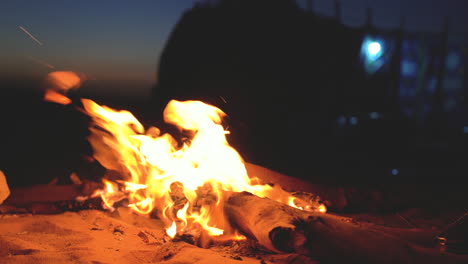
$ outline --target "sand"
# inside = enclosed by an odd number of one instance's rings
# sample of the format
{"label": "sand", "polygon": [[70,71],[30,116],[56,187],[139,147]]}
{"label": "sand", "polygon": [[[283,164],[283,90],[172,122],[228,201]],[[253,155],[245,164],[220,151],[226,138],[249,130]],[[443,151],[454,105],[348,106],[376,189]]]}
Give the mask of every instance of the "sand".
{"label": "sand", "polygon": [[306,257],[295,254],[273,254],[255,249],[244,242],[232,242],[226,245],[214,246],[208,249],[201,248],[182,241],[175,242],[166,235],[160,220],[137,214],[125,208],[120,208],[113,212],[94,210],[87,210],[49,215],[17,214],[8,214],[0,215],[0,263],[5,264],[35,263],[39,264],[62,263],[97,264],[173,263],[205,263],[209,264],[218,263],[241,263],[245,264],[256,263],[315,263]]}
{"label": "sand", "polygon": [[[250,240],[217,244],[207,248],[201,248],[186,242],[172,239],[166,235],[161,220],[138,214],[127,208],[121,207],[112,212],[100,210],[83,210],[76,212],[66,212],[53,214],[9,213],[2,214],[0,209],[0,264],[70,263],[87,264],[127,264],[150,263],[211,263],[262,264],[270,263],[281,264],[317,264],[317,262],[308,257],[297,254],[278,254],[266,251]],[[339,214],[362,224],[369,223],[393,228],[392,233],[398,234],[400,229],[403,237],[423,246],[433,247],[433,237],[442,229],[465,212],[465,208],[448,206],[433,210],[412,208],[394,213],[368,213]],[[283,188],[317,193],[341,208],[348,202],[339,197],[344,195],[336,189],[309,184],[275,173],[258,166],[247,166],[250,175],[260,176],[262,181],[279,183]],[[465,230],[456,230],[452,233],[466,234]],[[411,231],[415,231],[416,239],[412,235]],[[450,204],[448,200],[445,204]]]}

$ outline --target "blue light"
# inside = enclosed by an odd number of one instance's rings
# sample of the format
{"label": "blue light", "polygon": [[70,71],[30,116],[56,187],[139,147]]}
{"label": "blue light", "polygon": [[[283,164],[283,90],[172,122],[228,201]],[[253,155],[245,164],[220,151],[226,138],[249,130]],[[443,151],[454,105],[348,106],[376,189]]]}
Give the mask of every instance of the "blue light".
{"label": "blue light", "polygon": [[374,73],[382,67],[386,61],[386,57],[389,57],[383,55],[388,52],[383,38],[380,37],[366,36],[363,40],[360,53],[362,62],[367,73],[372,74]]}
{"label": "blue light", "polygon": [[362,53],[364,53],[365,57],[365,59],[370,61],[374,61],[380,58],[382,55],[384,51],[383,43],[381,41],[373,39],[369,37],[366,37],[363,42],[362,45]]}
{"label": "blue light", "polygon": [[447,55],[446,60],[446,64],[447,70],[451,71],[455,71],[459,65],[461,61],[461,59],[459,55],[455,52],[451,52]]}
{"label": "blue light", "polygon": [[392,171],[392,175],[396,176],[397,175],[399,174],[399,170],[397,169],[393,169]]}
{"label": "blue light", "polygon": [[338,117],[337,122],[339,126],[343,126],[346,125],[346,121],[347,121],[345,116],[342,115]]}
{"label": "blue light", "polygon": [[371,41],[367,46],[367,51],[369,55],[369,56],[374,57],[380,54],[382,50],[381,44],[380,43],[376,41]]}
{"label": "blue light", "polygon": [[401,74],[406,77],[412,77],[416,76],[417,70],[417,66],[415,62],[413,61],[407,60],[403,60],[401,63]]}
{"label": "blue light", "polygon": [[377,112],[373,112],[369,113],[370,118],[374,120],[378,119],[380,118],[380,114]]}

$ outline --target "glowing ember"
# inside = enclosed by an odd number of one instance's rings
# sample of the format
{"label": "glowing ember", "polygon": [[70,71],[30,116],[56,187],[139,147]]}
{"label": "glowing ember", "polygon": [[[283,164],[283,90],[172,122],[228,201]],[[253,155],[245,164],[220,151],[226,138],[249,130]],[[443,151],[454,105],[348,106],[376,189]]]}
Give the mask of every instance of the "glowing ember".
{"label": "glowing ember", "polygon": [[325,205],[321,204],[318,206],[318,211],[322,213],[326,213],[327,211],[327,209]]}
{"label": "glowing ember", "polygon": [[68,71],[55,71],[50,73],[49,73],[45,79],[45,84],[46,88],[44,96],[44,100],[47,101],[67,105],[72,102],[66,95],[69,91],[75,89],[79,88],[85,76],[80,76],[74,72]]}
{"label": "glowing ember", "polygon": [[93,147],[95,158],[109,171],[116,172],[121,178],[113,181],[105,180],[105,189],[99,192],[107,207],[111,208],[115,202],[123,199],[122,194],[128,199],[130,207],[141,214],[156,212],[166,225],[166,232],[170,237],[190,231],[203,232],[211,237],[220,236],[231,239],[246,239],[236,233],[225,219],[223,205],[231,192],[247,191],[260,197],[266,197],[302,209],[326,212],[325,206],[314,208],[296,205],[299,199],[277,186],[253,184],[247,172],[242,158],[237,151],[228,144],[225,131],[221,123],[226,114],[217,108],[199,101],[170,101],[164,111],[164,121],[177,127],[184,136],[179,141],[168,133],[161,134],[159,128],[151,127],[147,129],[128,111],[119,111],[97,104],[89,99],[82,99],[84,109],[92,118],[91,135],[88,139]]}
{"label": "glowing ember", "polygon": [[60,104],[65,105],[71,104],[72,101],[67,97],[53,90],[47,89],[44,94],[44,99],[45,101],[52,102]]}
{"label": "glowing ember", "polygon": [[83,76],[80,76],[74,72],[70,71],[56,71],[48,74],[46,78],[46,83],[47,81],[50,87],[47,88],[55,89],[53,90],[64,92],[64,93],[72,89],[74,89],[78,88],[81,84],[83,80]]}

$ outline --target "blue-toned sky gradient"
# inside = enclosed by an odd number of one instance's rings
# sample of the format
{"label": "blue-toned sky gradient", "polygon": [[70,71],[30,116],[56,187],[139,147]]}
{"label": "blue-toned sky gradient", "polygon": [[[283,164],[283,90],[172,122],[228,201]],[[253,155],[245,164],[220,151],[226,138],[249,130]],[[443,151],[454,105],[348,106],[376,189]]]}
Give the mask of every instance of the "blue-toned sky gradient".
{"label": "blue-toned sky gradient", "polygon": [[[111,81],[130,84],[128,90],[118,90],[121,93],[149,94],[151,86],[155,83],[158,60],[169,34],[185,10],[192,7],[196,0],[177,0],[169,1],[147,0],[132,1],[116,0],[37,0],[2,0],[0,6],[0,76],[18,76],[41,75],[54,70],[71,70],[85,73],[93,80]],[[389,28],[398,26],[401,15],[405,16],[407,30],[438,31],[442,29],[444,15],[449,15],[451,19],[451,30],[459,34],[468,32],[467,4],[465,0],[400,0],[396,1],[376,0],[342,0],[342,16],[344,23],[353,26],[359,26],[364,23],[366,6],[372,7],[374,12],[374,22],[378,27]],[[313,0],[315,11],[327,15],[334,15],[333,0]],[[42,45],[35,41],[19,28],[21,25],[40,41]],[[298,0],[298,5],[306,6],[306,0]],[[101,92],[113,92],[110,90]]]}

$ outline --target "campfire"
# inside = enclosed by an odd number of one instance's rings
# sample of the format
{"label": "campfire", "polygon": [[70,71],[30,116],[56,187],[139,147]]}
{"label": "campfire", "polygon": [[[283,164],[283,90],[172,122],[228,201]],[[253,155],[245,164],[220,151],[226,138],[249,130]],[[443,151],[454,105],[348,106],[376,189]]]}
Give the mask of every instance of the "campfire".
{"label": "campfire", "polygon": [[[244,239],[232,225],[225,214],[232,196],[245,191],[259,197],[265,197],[292,207],[312,212],[326,212],[325,205],[312,200],[304,200],[285,191],[279,186],[273,186],[266,184],[258,184],[259,180],[248,175],[241,155],[227,143],[226,132],[222,125],[222,118],[226,115],[220,109],[199,101],[170,101],[164,111],[164,121],[177,127],[182,138],[177,139],[168,133],[161,133],[158,127],[145,128],[129,111],[119,111],[99,105],[88,99],[83,99],[84,110],[92,117],[91,135],[89,139],[94,149],[94,158],[102,164],[113,176],[104,178],[106,188],[97,192],[111,211],[115,203],[124,198],[129,200],[129,207],[142,214],[148,214],[156,211],[160,219],[165,222],[167,234],[172,237],[178,235],[191,234],[197,237],[205,237],[220,239]],[[269,243],[265,242],[268,249],[276,249]]]}
{"label": "campfire", "polygon": [[[295,254],[300,257],[297,263],[312,263],[349,260],[364,263],[462,263],[468,259],[464,256],[454,255],[423,247],[412,241],[428,234],[422,232],[388,228],[368,223],[356,223],[350,218],[328,213],[325,203],[315,193],[287,190],[277,183],[265,183],[265,179],[250,173],[253,165],[244,161],[241,154],[230,146],[226,137],[230,132],[222,125],[226,114],[221,109],[200,101],[183,101],[171,100],[163,111],[163,121],[174,128],[177,133],[164,132],[160,127],[144,127],[130,111],[118,110],[96,103],[92,100],[81,98],[76,108],[90,117],[90,135],[88,139],[93,149],[93,158],[107,170],[100,184],[95,184],[87,195],[75,195],[76,200],[82,203],[89,201],[102,201],[102,209],[110,213],[125,207],[137,214],[162,223],[164,231],[164,243],[171,241],[180,241],[205,249],[228,243],[247,243],[251,248],[275,254]],[[81,79],[71,72],[50,74],[49,80],[54,86],[46,91],[45,100],[62,104],[74,104],[66,95],[69,90],[79,86]],[[138,236],[148,243],[148,233],[139,231]],[[114,228],[114,233],[120,231]]]}

